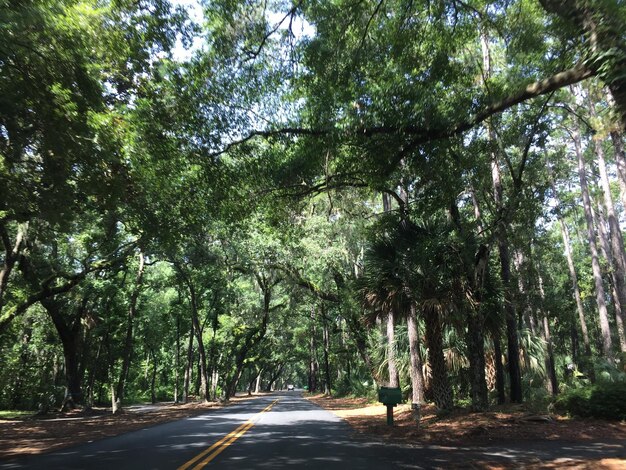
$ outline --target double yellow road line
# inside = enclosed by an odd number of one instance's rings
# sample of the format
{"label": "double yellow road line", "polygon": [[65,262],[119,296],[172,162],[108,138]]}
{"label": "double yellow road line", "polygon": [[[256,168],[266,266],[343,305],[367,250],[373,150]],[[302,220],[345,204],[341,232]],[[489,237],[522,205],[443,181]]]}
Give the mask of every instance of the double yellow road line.
{"label": "double yellow road line", "polygon": [[[261,414],[271,410],[274,405],[278,402],[278,398],[256,415],[245,422],[233,431],[225,436],[221,439],[189,461],[182,465],[176,470],[186,470],[194,465],[192,470],[200,470],[210,462],[218,455],[239,438],[245,434],[258,420]],[[202,460],[200,462],[196,464],[199,460]]]}

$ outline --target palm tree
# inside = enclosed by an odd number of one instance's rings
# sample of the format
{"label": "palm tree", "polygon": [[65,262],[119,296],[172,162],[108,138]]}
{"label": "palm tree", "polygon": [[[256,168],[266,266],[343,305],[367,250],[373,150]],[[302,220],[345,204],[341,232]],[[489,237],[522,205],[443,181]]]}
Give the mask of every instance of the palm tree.
{"label": "palm tree", "polygon": [[383,236],[371,244],[365,256],[365,263],[366,267],[361,283],[361,294],[365,304],[372,311],[367,320],[371,323],[376,319],[386,318],[387,324],[386,332],[387,336],[387,364],[389,375],[388,386],[397,388],[399,384],[395,350],[394,331],[395,320],[398,315],[404,316],[407,308],[410,308],[410,300],[407,294],[405,286],[401,278],[395,274],[394,265],[397,253]]}
{"label": "palm tree", "polygon": [[[454,271],[449,269],[450,253],[442,242],[447,239],[442,231],[448,230],[446,225],[437,220],[433,223],[423,223],[419,226],[410,222],[406,218],[400,221],[392,214],[386,214],[375,228],[373,239],[364,257],[365,268],[362,283],[361,293],[366,305],[371,309],[373,319],[392,311],[406,318],[412,314],[412,307],[416,306],[426,324],[426,338],[432,381],[432,389],[436,406],[442,409],[450,409],[453,404],[452,390],[449,383],[443,351],[442,328],[441,317],[452,307]],[[419,368],[419,356],[415,341],[412,346],[411,357]],[[414,383],[420,381],[415,375]]]}

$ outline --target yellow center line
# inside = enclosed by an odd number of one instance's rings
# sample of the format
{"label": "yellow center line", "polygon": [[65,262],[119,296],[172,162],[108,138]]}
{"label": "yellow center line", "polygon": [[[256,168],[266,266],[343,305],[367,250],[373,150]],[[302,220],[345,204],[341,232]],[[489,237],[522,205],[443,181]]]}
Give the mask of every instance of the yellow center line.
{"label": "yellow center line", "polygon": [[210,454],[201,462],[195,466],[194,466],[192,470],[198,470],[202,468],[240,437],[244,435],[258,420],[261,414],[270,410],[280,400],[276,399],[254,417],[241,424],[241,425],[205,450],[178,468],[177,470],[186,470],[198,461],[208,454]]}

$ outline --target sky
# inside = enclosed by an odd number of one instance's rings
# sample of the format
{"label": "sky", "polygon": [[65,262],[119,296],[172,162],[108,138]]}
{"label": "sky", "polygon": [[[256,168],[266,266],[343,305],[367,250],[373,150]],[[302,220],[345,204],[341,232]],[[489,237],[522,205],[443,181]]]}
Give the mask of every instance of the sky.
{"label": "sky", "polygon": [[[199,0],[170,0],[173,6],[181,6],[185,8],[193,21],[199,24],[203,23],[203,10]],[[189,49],[185,49],[179,40],[173,51],[174,59],[180,61],[185,61],[191,58],[194,52],[201,48],[203,44],[203,38],[199,37],[194,40],[194,44]],[[295,18],[292,24],[292,31],[295,35],[297,39],[314,35],[314,27],[300,18]],[[272,27],[282,21],[285,16],[285,12],[267,12],[268,22]],[[289,27],[289,21],[285,21],[280,27],[279,30],[285,29]]]}
{"label": "sky", "polygon": [[[192,21],[201,24],[203,20],[203,10],[198,0],[170,0],[173,6],[181,6],[186,9]],[[179,39],[173,51],[174,59],[182,62],[190,59],[194,52],[202,47],[203,41],[203,37],[196,37],[192,46],[188,49],[184,48],[182,43]]]}

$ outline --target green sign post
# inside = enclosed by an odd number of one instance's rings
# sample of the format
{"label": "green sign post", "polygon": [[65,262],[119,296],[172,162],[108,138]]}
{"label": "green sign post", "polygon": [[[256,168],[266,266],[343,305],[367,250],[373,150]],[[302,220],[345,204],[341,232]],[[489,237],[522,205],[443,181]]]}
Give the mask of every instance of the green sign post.
{"label": "green sign post", "polygon": [[402,400],[402,394],[400,388],[388,387],[380,387],[378,394],[378,398],[379,402],[383,403],[387,408],[387,424],[393,427],[393,408],[399,404]]}

